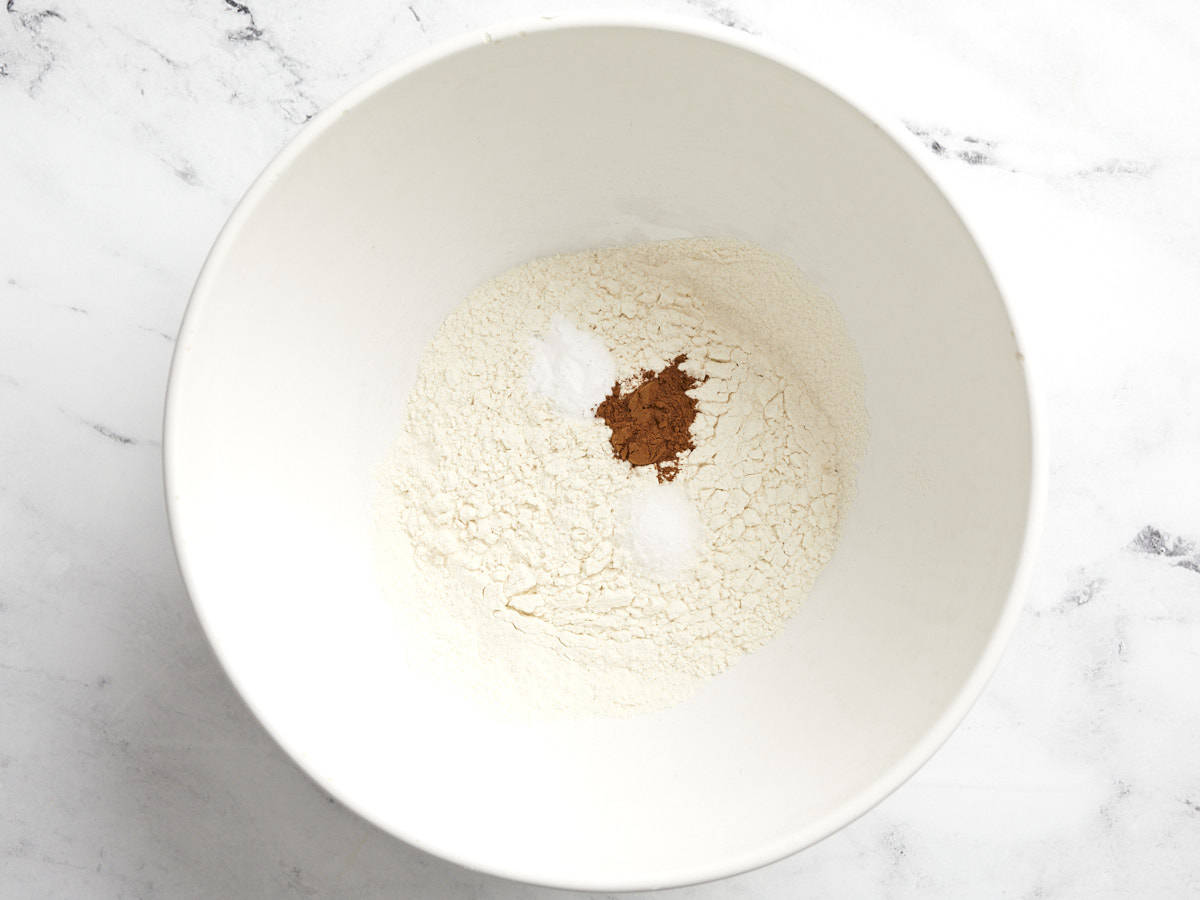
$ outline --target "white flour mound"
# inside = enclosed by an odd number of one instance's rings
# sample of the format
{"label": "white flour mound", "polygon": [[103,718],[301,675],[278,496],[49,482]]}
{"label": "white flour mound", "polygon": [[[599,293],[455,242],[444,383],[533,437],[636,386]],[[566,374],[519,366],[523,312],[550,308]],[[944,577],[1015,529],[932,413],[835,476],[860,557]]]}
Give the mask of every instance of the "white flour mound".
{"label": "white flour mound", "polygon": [[[860,363],[832,302],[810,289],[793,263],[745,243],[692,239],[545,258],[514,269],[478,288],[448,316],[423,356],[382,494],[380,539],[386,584],[405,622],[409,656],[439,679],[456,683],[489,710],[512,715],[624,715],[671,706],[777,633],[832,555],[866,434]],[[529,393],[532,353],[558,316],[593,336],[611,352],[619,379],[661,369],[683,353],[685,371],[705,381],[691,392],[699,401],[691,451],[683,455],[671,490],[682,492],[698,516],[698,544],[683,573],[665,579],[632,552],[647,536],[630,537],[630,509],[658,487],[653,467],[634,468],[613,458],[607,425],[594,418],[563,416],[548,398]]]}

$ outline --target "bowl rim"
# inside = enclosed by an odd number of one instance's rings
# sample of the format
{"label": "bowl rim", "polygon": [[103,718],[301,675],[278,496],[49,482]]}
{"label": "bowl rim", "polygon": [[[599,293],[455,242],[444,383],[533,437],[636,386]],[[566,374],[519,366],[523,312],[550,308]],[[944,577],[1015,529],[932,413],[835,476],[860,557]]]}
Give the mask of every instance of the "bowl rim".
{"label": "bowl rim", "polygon": [[[748,872],[786,858],[834,834],[874,808],[907,781],[934,755],[965,717],[997,667],[1020,614],[1043,517],[1046,459],[1041,407],[1031,367],[1010,302],[978,236],[944,184],[924,159],[923,145],[887,112],[873,113],[869,93],[840,75],[836,89],[827,79],[812,73],[773,40],[701,19],[676,14],[609,11],[520,18],[476,29],[418,51],[374,74],[317,114],[276,154],[239,200],[207,255],[186,306],[170,364],[163,420],[162,447],[165,500],[171,541],[189,599],[216,658],[240,697],[277,745],[308,776],[343,805],[375,827],[427,853],[472,870],[523,883],[568,890],[617,892],[689,886]],[[1030,474],[1026,517],[1020,553],[1000,615],[980,658],[948,706],[918,742],[870,784],[827,815],[753,850],[645,874],[549,881],[535,869],[482,863],[450,846],[384,824],[343,792],[337,773],[309,765],[243,683],[238,664],[212,626],[194,583],[185,526],[186,514],[176,499],[181,383],[198,314],[217,272],[248,218],[291,163],[344,114],[391,83],[451,57],[496,42],[548,31],[613,27],[665,32],[714,41],[762,57],[803,76],[852,107],[901,148],[947,203],[971,239],[999,293],[1016,345],[1025,391],[1030,433]]]}

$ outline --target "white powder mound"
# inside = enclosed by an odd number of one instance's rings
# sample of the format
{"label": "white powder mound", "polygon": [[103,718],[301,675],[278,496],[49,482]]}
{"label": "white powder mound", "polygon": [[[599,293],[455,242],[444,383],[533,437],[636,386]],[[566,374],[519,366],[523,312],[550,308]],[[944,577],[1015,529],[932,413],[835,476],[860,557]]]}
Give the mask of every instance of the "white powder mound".
{"label": "white powder mound", "polygon": [[[742,242],[685,240],[539,259],[482,285],[448,316],[423,356],[382,495],[380,539],[385,580],[403,622],[406,657],[499,716],[623,715],[671,706],[777,633],[832,555],[866,434],[859,361],[832,302],[811,289],[793,263]],[[630,510],[659,487],[653,467],[635,468],[613,458],[607,425],[593,417],[562,416],[556,404],[528,390],[537,354],[530,339],[570,343],[555,325],[557,315],[609,349],[620,379],[660,370],[682,353],[686,372],[705,381],[690,392],[699,401],[691,435],[696,449],[682,455],[671,490],[687,500],[699,522],[694,532],[679,528],[684,506],[654,502],[677,533],[695,534],[694,556],[668,579],[646,568],[652,555],[680,562],[689,548],[654,546],[653,533],[632,533]]]}
{"label": "white powder mound", "polygon": [[593,334],[581,331],[559,314],[551,318],[548,331],[542,339],[533,341],[529,380],[531,391],[549,400],[562,414],[584,418],[593,415],[598,405],[604,400],[616,379],[615,363],[604,344]]}
{"label": "white powder mound", "polygon": [[632,558],[637,565],[659,580],[670,580],[678,577],[696,565],[703,527],[694,503],[682,486],[673,482],[659,484],[640,485],[632,492],[627,530]]}

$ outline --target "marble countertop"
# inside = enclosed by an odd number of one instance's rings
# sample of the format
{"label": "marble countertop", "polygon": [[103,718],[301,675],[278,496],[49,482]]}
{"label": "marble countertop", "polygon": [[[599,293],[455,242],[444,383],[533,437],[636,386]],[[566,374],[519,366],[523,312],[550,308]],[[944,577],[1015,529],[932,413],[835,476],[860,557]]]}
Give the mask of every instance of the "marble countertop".
{"label": "marble countertop", "polygon": [[[466,872],[389,838],[332,801],[276,748],[227,683],[195,622],[171,553],[160,485],[161,402],[173,341],[192,282],[217,231],[249,181],[311,115],[369,74],[431,43],[504,18],[561,10],[541,0],[318,3],[277,0],[171,0],[154,3],[9,0],[0,17],[0,711],[0,895],[7,897],[291,897],[540,898],[563,895]],[[707,18],[774,39],[833,82],[862,85],[873,105],[916,134],[1000,272],[1042,384],[1050,459],[1048,514],[1023,617],[998,673],[961,728],[925,768],[875,810],[815,848],[748,875],[671,893],[682,898],[839,897],[1180,897],[1200,891],[1200,103],[1200,8],[1176,0],[853,3],[769,0],[658,0],[647,7]]]}

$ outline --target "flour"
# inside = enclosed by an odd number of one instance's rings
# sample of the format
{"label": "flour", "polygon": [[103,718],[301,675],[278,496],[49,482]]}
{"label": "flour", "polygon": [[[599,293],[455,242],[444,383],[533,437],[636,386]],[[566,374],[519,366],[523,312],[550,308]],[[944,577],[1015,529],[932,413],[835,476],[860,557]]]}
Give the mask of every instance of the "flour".
{"label": "flour", "polygon": [[[854,470],[867,440],[859,363],[831,301],[812,292],[792,263],[750,245],[712,240],[685,240],[541,259],[511,271],[480,287],[449,315],[423,356],[384,490],[380,537],[387,556],[386,579],[411,638],[407,653],[493,710],[519,714],[621,715],[670,706],[779,631],[833,553]],[[705,381],[689,393],[699,401],[692,431],[695,449],[682,454],[672,488],[695,517],[695,545],[668,578],[639,557],[629,511],[659,485],[652,467],[634,468],[613,457],[607,426],[600,419],[563,415],[553,402],[527,389],[538,336],[547,334],[560,315],[610,351],[619,378],[662,369],[682,354],[686,372]]]}

